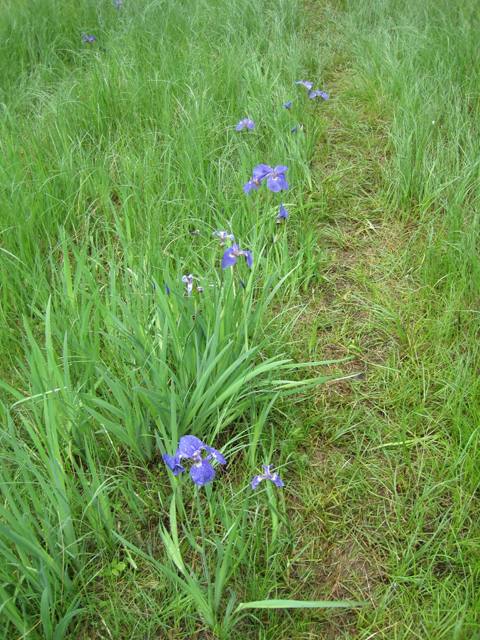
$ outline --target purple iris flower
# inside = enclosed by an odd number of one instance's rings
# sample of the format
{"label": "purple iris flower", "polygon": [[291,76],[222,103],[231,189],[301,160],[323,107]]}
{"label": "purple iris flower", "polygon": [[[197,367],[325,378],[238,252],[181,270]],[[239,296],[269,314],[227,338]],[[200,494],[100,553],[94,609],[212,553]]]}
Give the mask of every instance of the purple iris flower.
{"label": "purple iris flower", "polygon": [[303,86],[307,89],[308,92],[310,92],[313,86],[313,82],[307,81],[296,81],[295,84],[299,84]]}
{"label": "purple iris flower", "polygon": [[123,3],[118,0],[113,0],[113,4],[114,4],[117,10],[118,10],[120,6],[124,6]]}
{"label": "purple iris flower", "polygon": [[256,127],[251,119],[244,119],[239,122],[239,123],[236,128],[237,131],[239,131],[246,127],[251,130],[252,130]]}
{"label": "purple iris flower", "polygon": [[246,288],[245,284],[240,278],[240,283],[244,290]]}
{"label": "purple iris flower", "polygon": [[259,475],[255,476],[252,481],[252,489],[255,490],[258,486],[262,480],[270,480],[275,484],[280,487],[285,487],[284,483],[279,476],[277,472],[271,473],[270,469],[273,467],[273,463],[272,465],[262,465],[262,466],[266,473]]}
{"label": "purple iris flower", "polygon": [[257,179],[261,181],[266,178],[267,180],[267,186],[272,192],[277,192],[288,189],[289,187],[284,174],[288,169],[288,167],[278,165],[273,168],[265,164],[261,164],[254,168],[253,172],[254,180]]}
{"label": "purple iris flower", "polygon": [[292,128],[291,130],[292,134],[294,132],[298,129],[298,126],[296,126]]}
{"label": "purple iris flower", "polygon": [[283,204],[280,204],[280,210],[279,214],[276,218],[277,222],[277,224],[280,224],[281,222],[289,217],[289,215],[285,208],[284,208]]}
{"label": "purple iris flower", "polygon": [[309,98],[313,98],[320,97],[326,100],[328,99],[328,95],[326,92],[322,91],[315,91],[311,93],[310,92]]}
{"label": "purple iris flower", "polygon": [[244,185],[244,190],[247,195],[249,195],[250,191],[253,189],[258,191],[258,187],[261,186],[261,180],[255,177],[251,179]]}
{"label": "purple iris flower", "polygon": [[82,35],[82,36],[87,43],[92,44],[97,39],[93,36],[87,36],[83,34]]}
{"label": "purple iris flower", "polygon": [[253,263],[253,257],[250,251],[246,250],[239,251],[239,245],[234,243],[231,247],[226,249],[223,255],[221,268],[224,269],[231,266],[235,265],[237,262],[239,256],[245,256],[248,267],[251,268]]}
{"label": "purple iris flower", "polygon": [[[190,469],[190,474],[194,483],[197,485],[202,486],[212,481],[215,476],[215,471],[208,460],[215,459],[221,464],[225,465],[226,461],[222,454],[214,448],[204,444],[200,439],[194,436],[184,436],[180,438],[178,448],[173,457],[165,453],[162,456],[165,463],[171,470],[175,476],[186,469],[180,465],[182,458],[191,460],[193,463]],[[206,450],[208,454],[206,458],[202,458],[202,450]]]}
{"label": "purple iris flower", "polygon": [[286,103],[285,102],[283,106],[287,109],[291,109],[290,108],[292,104],[292,101],[290,101]]}
{"label": "purple iris flower", "polygon": [[182,282],[186,283],[187,285],[187,297],[190,297],[193,287],[193,276],[194,275],[190,274],[188,276],[184,275],[183,277],[182,275]]}
{"label": "purple iris flower", "polygon": [[168,296],[170,296],[170,290],[167,284],[165,282],[165,287],[167,297]]}
{"label": "purple iris flower", "polygon": [[234,237],[232,234],[228,234],[226,231],[222,231],[218,232],[219,231],[214,231],[212,235],[217,235],[221,240],[220,247],[226,246],[225,245],[225,241],[228,239],[232,241],[233,242],[234,241]]}
{"label": "purple iris flower", "polygon": [[200,235],[200,231],[199,230],[195,230],[194,231],[190,231],[188,232],[192,235]]}

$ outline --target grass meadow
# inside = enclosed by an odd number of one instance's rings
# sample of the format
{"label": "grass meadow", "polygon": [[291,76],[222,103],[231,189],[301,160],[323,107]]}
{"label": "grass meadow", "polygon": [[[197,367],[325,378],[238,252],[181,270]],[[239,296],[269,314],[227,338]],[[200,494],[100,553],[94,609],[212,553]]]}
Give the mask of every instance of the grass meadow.
{"label": "grass meadow", "polygon": [[[123,0],[3,0],[0,21],[0,640],[306,639],[480,640],[480,353],[480,256],[480,12],[475,0],[276,0]],[[183,454],[184,471],[175,476],[166,464],[186,435],[205,442],[216,477],[198,487],[194,470],[210,471],[210,461]],[[256,166],[287,167],[288,190],[271,191],[267,178],[247,195],[244,188]],[[252,253],[251,269],[242,253],[235,265],[221,268],[228,248],[213,231],[232,233],[240,251]],[[271,465],[276,475],[251,488],[263,465]],[[300,79],[329,94],[312,100]],[[256,128],[235,129],[247,117]],[[289,219],[277,219],[282,204]]]}

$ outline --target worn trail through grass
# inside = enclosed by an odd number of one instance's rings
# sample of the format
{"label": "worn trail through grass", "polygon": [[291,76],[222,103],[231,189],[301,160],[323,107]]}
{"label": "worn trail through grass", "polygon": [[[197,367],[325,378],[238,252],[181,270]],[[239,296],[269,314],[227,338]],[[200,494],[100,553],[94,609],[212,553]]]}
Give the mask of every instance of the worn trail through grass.
{"label": "worn trail through grass", "polygon": [[[322,231],[327,267],[322,284],[313,291],[299,331],[303,331],[309,348],[324,354],[354,357],[346,370],[359,372],[357,379],[331,384],[328,393],[322,392],[302,417],[310,427],[306,453],[315,482],[305,484],[301,498],[316,515],[305,535],[309,537],[318,526],[326,538],[318,553],[324,560],[309,566],[319,584],[329,584],[333,594],[368,592],[377,606],[362,620],[341,614],[328,627],[317,626],[319,637],[452,638],[478,637],[479,527],[475,514],[478,510],[478,249],[458,259],[458,247],[475,243],[478,215],[478,177],[465,191],[448,189],[477,167],[475,155],[455,161],[462,132],[447,119],[458,121],[462,106],[443,120],[443,103],[434,99],[442,74],[454,60],[443,59],[441,71],[436,64],[446,41],[452,6],[447,2],[423,15],[413,7],[384,3],[349,5],[342,19],[333,5],[309,5],[320,29],[320,51],[336,51],[325,75],[333,97],[325,111],[327,124],[314,167],[321,177]],[[452,68],[465,102],[478,95],[478,84]],[[446,162],[447,153],[435,156],[436,136],[447,137],[451,174],[442,175],[435,167]],[[464,3],[455,28],[468,30],[474,6]],[[463,117],[463,127],[477,127],[467,112]],[[431,77],[428,88],[422,85],[424,73]],[[427,119],[422,111],[429,102],[430,112]],[[350,42],[344,54],[345,31]],[[416,124],[409,132],[404,121]],[[422,168],[427,184],[421,184]]]}

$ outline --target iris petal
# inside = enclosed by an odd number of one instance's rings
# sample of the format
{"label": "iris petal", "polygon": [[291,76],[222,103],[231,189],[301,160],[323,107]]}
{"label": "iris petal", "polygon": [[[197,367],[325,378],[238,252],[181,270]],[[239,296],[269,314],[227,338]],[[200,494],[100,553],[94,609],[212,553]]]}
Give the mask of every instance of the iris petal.
{"label": "iris petal", "polygon": [[213,468],[210,463],[206,460],[202,460],[200,463],[192,465],[190,472],[193,482],[199,486],[202,486],[212,481],[215,476],[215,472]]}
{"label": "iris petal", "polygon": [[255,490],[258,486],[262,480],[266,478],[266,476],[262,475],[256,475],[252,480],[252,489]]}
{"label": "iris petal", "polygon": [[244,190],[247,195],[249,195],[250,191],[253,189],[257,191],[258,191],[258,186],[252,181],[254,180],[249,180],[244,186]]}
{"label": "iris petal", "polygon": [[199,453],[204,445],[202,441],[198,438],[194,436],[188,435],[180,438],[179,443],[178,451],[181,457],[190,458]]}
{"label": "iris petal", "polygon": [[273,171],[272,167],[269,166],[264,164],[260,164],[253,169],[253,178],[256,179],[263,180],[267,175]]}
{"label": "iris petal", "polygon": [[223,465],[227,464],[227,462],[223,455],[217,450],[215,448],[205,445],[204,447],[207,452],[209,452],[209,454],[206,459],[207,460],[214,458],[215,459],[221,464]]}
{"label": "iris petal", "polygon": [[237,263],[237,258],[232,251],[232,248],[227,248],[224,252],[222,259],[222,261],[221,268],[224,269],[234,265]]}
{"label": "iris petal", "polygon": [[185,470],[178,462],[175,458],[165,453],[162,456],[162,457],[165,463],[171,470],[174,474],[174,475],[178,475],[180,473]]}

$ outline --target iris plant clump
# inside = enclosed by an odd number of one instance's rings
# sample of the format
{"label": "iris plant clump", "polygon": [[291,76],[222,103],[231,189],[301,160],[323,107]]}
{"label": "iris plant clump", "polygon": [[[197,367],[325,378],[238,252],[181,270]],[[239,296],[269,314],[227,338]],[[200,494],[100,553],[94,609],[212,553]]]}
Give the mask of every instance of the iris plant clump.
{"label": "iris plant clump", "polygon": [[[205,444],[198,438],[194,436],[188,435],[180,438],[178,447],[173,457],[163,452],[162,456],[165,463],[176,476],[186,470],[181,464],[182,459],[190,460],[192,464],[190,468],[190,474],[193,481],[197,486],[202,486],[211,482],[215,476],[215,471],[211,465],[209,460],[216,459],[220,464],[225,465],[226,461],[222,454],[217,450]],[[208,452],[206,458],[202,458],[202,450]]]}
{"label": "iris plant clump", "polygon": [[[182,588],[195,604],[204,621],[215,633],[216,637],[225,638],[246,609],[351,606],[363,603],[286,600],[258,600],[240,603],[234,610],[235,596],[232,589],[230,602],[226,609],[222,607],[223,591],[241,561],[250,541],[245,532],[251,511],[248,506],[252,494],[265,479],[279,487],[286,486],[277,471],[273,471],[273,464],[263,465],[263,473],[254,476],[250,486],[245,487],[243,506],[236,515],[230,514],[222,497],[217,498],[208,487],[201,501],[197,487],[208,485],[215,477],[214,461],[226,466],[227,461],[221,452],[206,444],[193,434],[180,437],[175,454],[161,453],[164,463],[175,477],[185,471],[188,463],[190,476],[195,486],[193,493],[201,536],[201,545],[197,542],[198,530],[190,529],[183,502],[182,491],[176,486],[171,502],[169,528],[160,523],[160,535],[176,567],[176,571],[162,564],[116,534],[125,545],[153,563],[156,568]],[[254,167],[252,178],[243,186],[247,196],[252,189],[257,191],[265,180],[269,190],[275,193],[290,189],[285,176],[289,168],[282,165],[270,166],[263,163]],[[232,244],[223,251],[221,266],[222,270],[236,265],[240,257],[244,257],[249,268],[253,266],[253,254],[248,250],[241,250],[232,233],[214,230],[212,235],[217,236],[223,249],[229,240]],[[208,588],[204,588],[202,581],[195,576],[192,568],[184,562],[182,555],[185,545],[179,543],[177,516],[177,510],[182,518],[182,527],[192,548],[202,556],[202,567]],[[207,538],[204,522],[218,514],[225,530],[222,536],[215,537],[215,544]],[[269,495],[268,505],[272,514],[272,527],[271,548],[277,544],[280,521],[275,495]],[[195,279],[192,273],[181,277],[189,298],[192,293]],[[278,225],[286,222],[289,215],[284,205],[280,202],[279,213],[275,218]],[[237,132],[246,129],[252,130],[256,127],[251,119],[245,118],[236,127]],[[298,81],[310,94],[313,84],[309,81]],[[326,100],[328,95],[321,91],[311,93],[310,98],[321,97]],[[209,362],[210,371],[217,364],[218,358]],[[254,431],[255,442],[260,441],[260,432]],[[225,611],[223,622],[219,621],[219,611]],[[197,345],[197,360],[201,357],[201,346]],[[216,558],[214,554],[206,553],[207,548],[217,551]],[[288,101],[283,107],[290,109],[293,101]],[[231,375],[232,366],[221,375]],[[198,230],[191,230],[190,235],[200,235]],[[196,293],[203,293],[203,287],[197,286]],[[83,36],[88,43],[96,38]],[[165,430],[163,437],[167,441],[170,435]],[[117,9],[124,3],[113,1]],[[246,284],[240,279],[240,286],[245,290]],[[216,562],[213,571],[210,567],[210,562]],[[171,294],[165,282],[166,295]],[[173,377],[170,381],[173,399]],[[208,511],[201,505],[208,502]]]}

